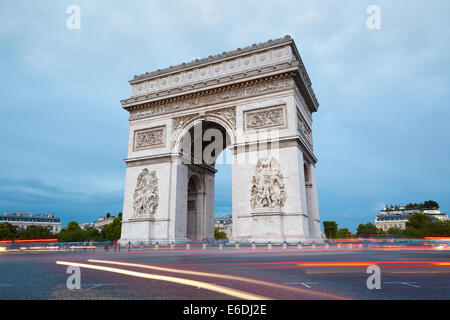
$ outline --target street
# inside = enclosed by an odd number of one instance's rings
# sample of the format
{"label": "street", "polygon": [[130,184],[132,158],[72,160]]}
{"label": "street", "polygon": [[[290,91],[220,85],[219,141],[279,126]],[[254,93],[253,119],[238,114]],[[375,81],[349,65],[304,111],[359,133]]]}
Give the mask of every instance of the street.
{"label": "street", "polygon": [[[161,247],[118,252],[106,251],[0,253],[0,299],[40,299],[51,300],[58,299],[142,299],[161,300],[184,299],[200,300],[207,299],[394,299],[450,299],[450,250],[434,248],[346,248],[342,249],[310,248],[256,248],[227,248],[223,249],[194,247],[190,249]],[[367,268],[372,265],[380,266],[380,289],[368,290],[367,280],[371,274],[367,273]],[[69,266],[80,267],[81,289],[68,289],[67,282],[71,274],[66,272]]]}

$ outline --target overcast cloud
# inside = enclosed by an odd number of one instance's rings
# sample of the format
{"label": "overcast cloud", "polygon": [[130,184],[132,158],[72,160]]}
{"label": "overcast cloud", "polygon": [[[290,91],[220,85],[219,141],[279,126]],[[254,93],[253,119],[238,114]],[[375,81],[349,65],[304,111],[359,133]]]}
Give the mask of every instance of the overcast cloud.
{"label": "overcast cloud", "polygon": [[[135,75],[280,37],[289,34],[294,38],[304,61],[320,104],[319,112],[315,114],[313,130],[316,155],[320,213],[322,220],[336,220],[341,226],[353,229],[360,223],[373,221],[377,211],[387,203],[421,202],[430,199],[438,201],[443,211],[450,210],[450,148],[449,137],[450,29],[448,25],[450,3],[444,0],[416,1],[343,1],[321,0],[299,1],[178,1],[60,0],[34,1],[18,0],[0,2],[0,80],[2,101],[0,107],[0,210],[30,212],[56,212],[65,224],[71,220],[90,221],[107,212],[115,214],[122,209],[128,130],[127,112],[121,109],[120,100],[129,97],[131,89],[127,81]],[[231,168],[220,165],[216,186],[216,214],[231,213]],[[381,8],[381,30],[368,30],[366,8],[373,3]],[[73,3],[81,8],[81,30],[68,30],[66,9]]]}

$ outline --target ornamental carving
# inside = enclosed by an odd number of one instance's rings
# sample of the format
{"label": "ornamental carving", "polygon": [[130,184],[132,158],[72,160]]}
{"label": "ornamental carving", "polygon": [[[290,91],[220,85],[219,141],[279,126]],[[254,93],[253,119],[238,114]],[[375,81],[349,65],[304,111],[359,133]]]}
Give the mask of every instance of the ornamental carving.
{"label": "ornamental carving", "polygon": [[195,115],[191,115],[180,117],[174,118],[173,120],[173,124],[172,126],[174,131],[178,130],[184,127],[186,123],[190,121],[192,119],[198,116],[198,114],[193,114]]}
{"label": "ornamental carving", "polygon": [[233,129],[236,129],[236,111],[234,107],[233,107],[231,108],[230,108],[209,112],[209,114],[212,114],[217,116],[227,121]]}
{"label": "ornamental carving", "polygon": [[256,165],[255,174],[252,179],[251,184],[251,196],[250,203],[252,208],[280,208],[284,206],[286,198],[285,187],[283,180],[283,177],[276,159],[272,157],[271,159],[267,158],[260,159]]}
{"label": "ornamental carving", "polygon": [[277,127],[286,125],[285,116],[285,106],[278,106],[276,107],[267,108],[256,111],[248,111],[244,113],[245,125],[245,130],[254,130],[264,128]]}
{"label": "ornamental carving", "polygon": [[134,120],[153,116],[163,114],[181,111],[203,106],[221,103],[244,98],[256,96],[262,94],[276,92],[294,88],[295,84],[293,78],[281,78],[265,83],[261,83],[244,87],[230,88],[218,93],[214,93],[207,95],[200,95],[197,97],[181,100],[158,105],[149,105],[142,109],[131,111],[129,119]]}
{"label": "ornamental carving", "polygon": [[163,146],[165,139],[165,127],[154,128],[146,129],[135,131],[134,136],[134,150],[139,150],[159,146]]}
{"label": "ornamental carving", "polygon": [[297,112],[297,128],[300,133],[304,136],[311,145],[312,146],[313,145],[312,134],[312,133],[306,122],[301,115]]}
{"label": "ornamental carving", "polygon": [[134,215],[153,214],[156,212],[158,205],[159,200],[158,193],[158,181],[155,171],[149,172],[146,168],[138,175],[136,187],[134,194],[134,200],[133,204],[134,208]]}

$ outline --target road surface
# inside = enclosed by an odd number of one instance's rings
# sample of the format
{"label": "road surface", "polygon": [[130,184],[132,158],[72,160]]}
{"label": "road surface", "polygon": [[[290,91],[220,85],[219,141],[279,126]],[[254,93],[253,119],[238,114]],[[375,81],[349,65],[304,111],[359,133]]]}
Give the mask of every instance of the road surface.
{"label": "road surface", "polygon": [[[160,300],[183,299],[201,300],[206,299],[394,299],[450,299],[450,250],[431,248],[416,249],[386,248],[360,249],[333,249],[261,248],[254,250],[250,248],[228,248],[221,250],[217,248],[170,249],[161,247],[156,250],[151,247],[136,251],[54,252],[0,253],[0,299],[143,299]],[[380,267],[380,289],[367,289],[367,279],[372,275],[367,273],[367,268],[373,265]],[[66,282],[72,274],[66,272],[69,266],[80,268],[81,289],[69,289]]]}

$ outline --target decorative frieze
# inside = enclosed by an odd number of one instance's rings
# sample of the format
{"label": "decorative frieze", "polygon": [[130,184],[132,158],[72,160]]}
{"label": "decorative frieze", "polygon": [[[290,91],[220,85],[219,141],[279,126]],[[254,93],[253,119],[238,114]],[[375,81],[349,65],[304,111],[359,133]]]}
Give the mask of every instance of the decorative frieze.
{"label": "decorative frieze", "polygon": [[219,92],[211,91],[211,94],[198,95],[192,98],[186,97],[186,98],[162,104],[154,105],[150,103],[146,104],[144,108],[130,111],[130,120],[134,120],[144,118],[175,112],[192,109],[199,107],[231,101],[255,96],[263,94],[276,92],[291,89],[295,86],[294,78],[280,78],[269,81],[245,86],[232,86],[225,88]]}
{"label": "decorative frieze", "polygon": [[222,56],[221,54],[220,61],[210,58],[202,59],[204,63],[192,62],[161,70],[135,77],[130,83],[133,84],[132,97],[140,96],[183,86],[190,85],[214,79],[233,76],[239,73],[248,72],[252,70],[271,67],[295,61],[296,57],[292,50],[291,44],[291,38],[269,42],[264,45],[265,50],[260,51],[256,51],[254,46],[248,47],[247,53],[243,50],[239,50],[230,55]]}
{"label": "decorative frieze", "polygon": [[247,130],[254,130],[266,128],[281,127],[286,126],[286,111],[285,105],[280,105],[282,106],[277,106],[266,108],[248,111],[244,112],[244,128],[247,132]]}
{"label": "decorative frieze", "polygon": [[184,127],[187,122],[188,122],[199,115],[197,114],[191,114],[193,115],[189,115],[175,118],[172,119],[172,125],[173,131],[176,131]]}
{"label": "decorative frieze", "polygon": [[235,107],[231,107],[233,108],[229,108],[212,111],[207,113],[210,114],[212,114],[217,116],[223,119],[230,124],[230,126],[234,129],[236,129],[236,111]]}
{"label": "decorative frieze", "polygon": [[310,144],[312,148],[313,145],[312,134],[312,132],[307,124],[305,120],[297,110],[297,129],[306,139]]}
{"label": "decorative frieze", "polygon": [[280,208],[284,206],[286,199],[285,186],[283,180],[283,176],[280,170],[278,163],[274,157],[270,158],[272,159],[266,158],[259,159],[251,183],[251,197],[250,201],[251,207],[255,209],[262,208]]}
{"label": "decorative frieze", "polygon": [[165,126],[160,127],[150,128],[134,131],[134,137],[133,150],[136,151],[156,147],[160,147],[164,146],[165,142]]}
{"label": "decorative frieze", "polygon": [[133,198],[134,215],[153,214],[156,212],[158,205],[159,200],[158,191],[158,181],[155,171],[150,172],[145,167],[139,175],[138,174],[137,182]]}

